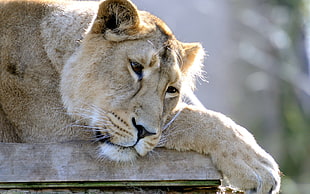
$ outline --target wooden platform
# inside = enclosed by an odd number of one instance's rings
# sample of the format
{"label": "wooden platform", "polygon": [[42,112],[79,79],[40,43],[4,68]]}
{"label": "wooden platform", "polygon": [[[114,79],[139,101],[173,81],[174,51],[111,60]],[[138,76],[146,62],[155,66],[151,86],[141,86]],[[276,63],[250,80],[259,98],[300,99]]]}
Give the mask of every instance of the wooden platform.
{"label": "wooden platform", "polygon": [[180,152],[164,149],[156,149],[146,157],[139,158],[136,162],[126,164],[120,163],[117,164],[109,161],[98,161],[95,157],[95,146],[91,144],[74,143],[66,144],[20,144],[0,143],[0,189],[48,189],[71,188],[127,188],[131,187],[152,188],[158,187],[181,188],[199,188],[203,187],[208,188],[217,188],[221,183],[221,176],[212,164],[208,157],[192,152]]}

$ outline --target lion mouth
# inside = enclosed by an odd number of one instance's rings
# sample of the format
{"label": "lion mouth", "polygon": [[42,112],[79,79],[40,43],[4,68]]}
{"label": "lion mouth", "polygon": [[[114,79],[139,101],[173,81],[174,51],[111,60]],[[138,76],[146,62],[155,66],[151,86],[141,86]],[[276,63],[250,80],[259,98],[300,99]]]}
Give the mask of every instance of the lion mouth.
{"label": "lion mouth", "polygon": [[138,142],[137,140],[136,143],[134,145],[130,146],[124,146],[113,143],[110,141],[111,137],[109,134],[104,134],[106,135],[102,134],[102,132],[98,129],[95,131],[96,141],[101,143],[103,144],[107,144],[111,146],[116,146],[120,148],[134,148],[134,147]]}
{"label": "lion mouth", "polygon": [[137,145],[139,141],[140,140],[148,136],[157,135],[154,133],[152,133],[148,131],[141,125],[136,124],[136,122],[135,118],[132,118],[132,122],[133,126],[137,129],[137,138],[136,142],[132,145],[128,146],[119,145],[111,142],[110,139],[111,139],[111,135],[108,133],[103,134],[99,128],[95,129],[95,135],[96,141],[102,143],[106,143],[112,145],[123,147],[135,147],[135,145]]}
{"label": "lion mouth", "polygon": [[[138,124],[135,118],[132,118],[132,125],[136,130],[136,134],[131,133],[127,133],[123,136],[119,134],[121,132],[125,130],[117,131],[121,127],[118,127],[110,120],[111,126],[115,126],[117,128],[115,134],[112,130],[110,134],[109,131],[105,126],[99,127],[94,127],[94,137],[95,135],[94,141],[99,143],[98,149],[99,153],[98,154],[99,158],[106,158],[115,161],[124,162],[129,161],[133,161],[140,156],[144,156],[155,147],[161,134],[152,133],[148,131],[144,126]],[[132,136],[127,136],[129,139],[124,138],[129,134]]]}
{"label": "lion mouth", "polygon": [[113,143],[109,140],[112,138],[108,135],[104,135],[100,130],[96,130],[95,134],[96,136],[97,142],[101,142],[98,148],[98,155],[99,159],[107,158],[107,159],[118,162],[123,162],[134,161],[139,155],[135,147],[137,143],[135,145],[131,146],[124,146]]}

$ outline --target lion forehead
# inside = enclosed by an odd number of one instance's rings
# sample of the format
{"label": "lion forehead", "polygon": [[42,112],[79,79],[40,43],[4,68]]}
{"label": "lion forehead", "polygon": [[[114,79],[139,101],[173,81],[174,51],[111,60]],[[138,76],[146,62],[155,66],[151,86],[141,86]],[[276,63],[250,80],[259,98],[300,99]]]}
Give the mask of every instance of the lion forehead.
{"label": "lion forehead", "polygon": [[165,22],[162,21],[162,20],[146,11],[139,11],[141,19],[144,23],[145,24],[149,26],[153,26],[155,25],[159,30],[160,28],[161,32],[167,36],[173,37],[174,35],[171,29],[167,26]]}

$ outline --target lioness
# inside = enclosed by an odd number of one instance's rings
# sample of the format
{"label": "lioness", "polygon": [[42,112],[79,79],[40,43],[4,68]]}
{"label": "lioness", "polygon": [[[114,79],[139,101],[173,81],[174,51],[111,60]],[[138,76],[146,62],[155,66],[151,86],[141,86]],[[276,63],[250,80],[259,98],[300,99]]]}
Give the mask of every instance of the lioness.
{"label": "lioness", "polygon": [[100,3],[94,2],[61,2],[25,0],[15,1],[2,1],[0,8],[0,142],[59,142],[75,140],[95,140],[98,144],[100,157],[118,161],[130,161],[145,155],[159,145],[180,151],[191,150],[210,155],[213,162],[233,186],[258,193],[279,193],[280,179],[278,166],[272,157],[261,148],[249,132],[222,114],[182,103],[181,97],[194,87],[195,76],[199,74],[204,53],[200,43],[183,43],[177,40],[169,28],[161,20],[147,12],[138,10],[129,0],[107,0]]}

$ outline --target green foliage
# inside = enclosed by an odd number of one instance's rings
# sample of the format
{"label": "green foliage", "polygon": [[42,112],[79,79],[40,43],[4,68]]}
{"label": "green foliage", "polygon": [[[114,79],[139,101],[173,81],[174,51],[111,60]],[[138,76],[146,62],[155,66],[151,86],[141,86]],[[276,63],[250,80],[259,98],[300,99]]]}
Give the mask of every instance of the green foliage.
{"label": "green foliage", "polygon": [[[287,189],[296,187],[294,193],[299,193],[296,189],[300,188],[300,184],[310,182],[310,169],[309,165],[310,159],[310,115],[304,109],[303,105],[310,103],[310,96],[303,91],[298,86],[298,84],[305,84],[297,82],[295,85],[288,82],[282,82],[279,97],[280,117],[283,129],[282,133],[282,141],[281,145],[283,150],[281,158],[279,162],[281,169],[285,175],[283,183],[287,185],[283,187]],[[289,22],[283,29],[289,34],[292,43],[292,47],[285,51],[280,51],[278,58],[281,63],[285,63],[289,62],[293,69],[299,71],[301,76],[307,65],[308,61],[301,57],[305,51],[306,45],[304,37],[305,29],[306,25],[304,25],[304,21],[309,21],[309,14],[305,15],[305,7],[306,1],[297,0],[272,0],[273,6],[285,6],[291,18]],[[301,101],[301,96],[307,96],[307,101]],[[291,71],[291,75],[286,75],[292,77],[297,76]]]}
{"label": "green foliage", "polygon": [[291,10],[298,10],[300,7],[302,3],[302,1],[300,0],[272,0],[271,3],[273,3],[275,5],[280,5],[285,6]]}
{"label": "green foliage", "polygon": [[[293,179],[298,182],[304,182],[308,172],[304,169],[308,167],[309,156],[310,150],[310,143],[309,139],[310,135],[309,129],[310,123],[310,116],[305,114],[292,87],[284,83],[281,96],[281,108],[283,128],[284,131],[282,139],[283,139],[283,149],[286,150],[285,155],[282,156],[281,163],[281,168],[285,174]],[[310,181],[310,177],[308,177],[308,181]]]}

